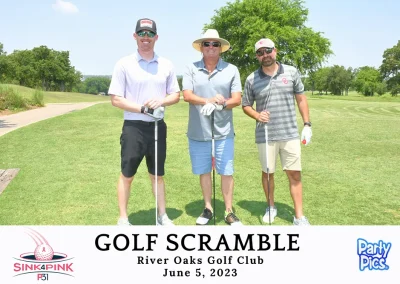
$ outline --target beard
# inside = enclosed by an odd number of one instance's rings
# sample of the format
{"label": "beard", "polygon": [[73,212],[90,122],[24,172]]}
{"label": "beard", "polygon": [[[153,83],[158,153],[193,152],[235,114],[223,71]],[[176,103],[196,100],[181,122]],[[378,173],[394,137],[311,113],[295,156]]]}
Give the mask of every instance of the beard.
{"label": "beard", "polygon": [[261,63],[261,65],[265,67],[269,67],[275,64],[276,63],[276,59],[275,59],[271,57],[266,57],[265,59],[264,57]]}

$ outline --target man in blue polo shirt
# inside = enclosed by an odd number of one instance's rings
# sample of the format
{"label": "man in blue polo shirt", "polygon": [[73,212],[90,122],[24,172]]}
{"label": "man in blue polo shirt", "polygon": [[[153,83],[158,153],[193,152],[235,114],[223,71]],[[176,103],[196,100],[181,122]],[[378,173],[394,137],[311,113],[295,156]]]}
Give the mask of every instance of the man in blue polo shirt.
{"label": "man in blue polo shirt", "polygon": [[[296,117],[295,100],[304,123],[301,140],[306,146],[310,143],[312,134],[308,103],[304,92],[304,88],[298,70],[291,66],[282,64],[276,61],[277,51],[273,42],[269,39],[260,39],[255,45],[256,56],[262,66],[247,77],[242,102],[242,109],[246,114],[257,121],[255,133],[259,156],[262,167],[262,182],[266,198],[269,205],[262,220],[267,223],[270,216],[273,221],[277,214],[277,209],[274,205],[274,175],[278,153],[280,156],[281,162],[289,180],[290,191],[294,204],[295,215],[293,225],[310,225],[307,219],[303,214],[302,188],[301,175],[301,150]],[[256,101],[256,109],[252,108]],[[268,133],[268,141],[266,141],[266,133]],[[265,131],[265,123],[267,128],[268,132]],[[269,168],[269,177],[267,173]]]}
{"label": "man in blue polo shirt", "polygon": [[[240,105],[241,99],[241,85],[239,72],[236,66],[223,61],[220,57],[221,53],[229,50],[230,46],[228,41],[219,37],[218,31],[210,29],[203,34],[202,38],[195,40],[192,45],[195,49],[203,54],[203,59],[189,65],[183,77],[183,90],[184,100],[190,104],[188,130],[187,135],[189,143],[189,149],[193,173],[200,176],[200,180],[205,206],[203,211],[196,221],[197,225],[205,225],[213,216],[213,210],[211,202],[212,196],[211,174],[212,164],[211,158],[212,146],[212,126],[214,130],[216,171],[221,175],[221,184],[225,207],[225,222],[231,225],[240,225],[241,223],[233,211],[233,192],[234,184],[233,175],[234,169],[233,165],[234,155],[234,133],[232,112],[233,108]],[[214,116],[214,124],[212,125],[212,116]]]}
{"label": "man in blue polo shirt", "polygon": [[[166,125],[163,119],[164,113],[164,107],[177,103],[179,99],[179,87],[172,63],[168,60],[157,55],[154,51],[154,45],[158,38],[156,24],[153,20],[145,18],[137,21],[136,29],[133,36],[137,43],[137,52],[121,59],[116,64],[108,92],[111,96],[112,105],[124,110],[124,122],[120,139],[121,149],[121,174],[119,178],[117,187],[120,216],[118,225],[131,225],[128,220],[127,209],[133,179],[142,160],[145,156],[149,175],[152,185],[153,191],[155,195],[155,185],[157,181],[158,225],[174,225],[168,217],[165,208],[165,186],[163,177],[166,154]],[[155,120],[158,121],[157,163],[155,159]],[[155,175],[155,168],[157,164],[157,177]]]}

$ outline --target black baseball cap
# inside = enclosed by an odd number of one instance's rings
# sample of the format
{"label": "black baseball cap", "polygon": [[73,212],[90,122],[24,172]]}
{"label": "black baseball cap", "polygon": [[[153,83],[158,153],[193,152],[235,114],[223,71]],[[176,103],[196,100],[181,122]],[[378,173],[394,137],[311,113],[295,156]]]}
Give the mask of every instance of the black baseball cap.
{"label": "black baseball cap", "polygon": [[142,30],[148,30],[153,32],[157,34],[157,31],[156,24],[153,20],[146,18],[142,18],[144,19],[138,19],[135,31],[136,33]]}

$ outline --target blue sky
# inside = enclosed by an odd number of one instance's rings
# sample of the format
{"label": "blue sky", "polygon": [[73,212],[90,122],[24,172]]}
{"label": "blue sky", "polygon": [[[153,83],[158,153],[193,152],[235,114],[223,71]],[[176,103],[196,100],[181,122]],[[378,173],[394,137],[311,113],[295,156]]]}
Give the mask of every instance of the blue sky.
{"label": "blue sky", "polygon": [[[109,1],[93,0],[0,0],[0,40],[8,54],[15,50],[30,49],[42,45],[57,50],[69,50],[72,65],[85,75],[110,75],[117,60],[121,57],[132,53],[137,48],[132,36],[137,19],[147,17],[154,19],[157,24],[159,39],[156,44],[156,52],[174,62],[177,74],[182,74],[186,65],[201,58],[201,54],[192,48],[191,43],[201,36],[202,29],[220,7],[225,6],[228,0],[204,0],[198,1],[176,0],[154,0],[150,1],[120,0]],[[307,25],[315,31],[323,32],[325,37],[329,38],[332,44],[331,48],[335,54],[331,57],[326,65],[338,64],[347,67],[374,66],[379,68],[384,50],[394,46],[400,38],[400,18],[397,14],[400,10],[400,1],[396,0],[367,1],[361,0],[305,0],[305,6],[310,10]]]}

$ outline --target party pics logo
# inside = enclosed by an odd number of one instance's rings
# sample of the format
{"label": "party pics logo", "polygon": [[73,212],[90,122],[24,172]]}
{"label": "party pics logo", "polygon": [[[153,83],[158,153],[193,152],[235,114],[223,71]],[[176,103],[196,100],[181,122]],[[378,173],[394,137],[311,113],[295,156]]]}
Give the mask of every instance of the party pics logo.
{"label": "party pics logo", "polygon": [[374,270],[388,270],[389,268],[386,261],[391,247],[391,242],[386,243],[381,240],[378,241],[378,243],[371,243],[360,237],[357,241],[357,253],[359,256],[359,267],[360,271],[364,271],[365,269]]}
{"label": "party pics logo", "polygon": [[14,264],[14,270],[15,274],[14,277],[24,275],[29,275],[33,274],[36,275],[36,280],[49,281],[51,274],[56,274],[69,276],[73,277],[73,263],[67,255],[63,253],[55,252],[53,248],[47,240],[39,233],[31,229],[27,229],[27,234],[29,235],[36,245],[33,252],[22,253],[19,258],[13,258],[17,260]]}

